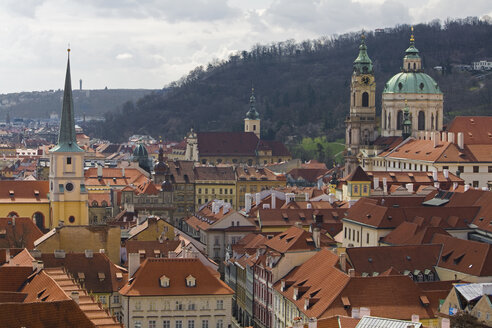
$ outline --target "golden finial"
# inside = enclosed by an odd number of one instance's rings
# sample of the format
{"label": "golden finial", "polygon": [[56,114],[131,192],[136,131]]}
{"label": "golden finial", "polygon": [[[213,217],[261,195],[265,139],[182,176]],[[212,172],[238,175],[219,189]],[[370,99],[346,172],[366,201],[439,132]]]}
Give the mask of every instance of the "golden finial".
{"label": "golden finial", "polygon": [[68,43],[67,53],[68,52],[69,53],[71,51],[70,47],[70,43]]}
{"label": "golden finial", "polygon": [[413,42],[415,41],[413,31],[414,33],[414,28],[415,27],[411,26],[411,31],[412,33],[410,38],[410,42],[414,43]]}

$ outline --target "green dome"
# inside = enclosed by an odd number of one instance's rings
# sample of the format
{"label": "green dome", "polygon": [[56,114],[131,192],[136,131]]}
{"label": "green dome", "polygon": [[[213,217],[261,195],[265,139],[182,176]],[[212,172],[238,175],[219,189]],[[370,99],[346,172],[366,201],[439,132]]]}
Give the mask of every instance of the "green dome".
{"label": "green dome", "polygon": [[146,158],[148,157],[148,153],[144,145],[143,144],[139,144],[134,150],[133,153],[133,157],[135,158],[146,157]]}
{"label": "green dome", "polygon": [[433,78],[426,74],[421,72],[402,72],[395,75],[386,83],[383,93],[404,93],[427,94],[442,94],[436,82]]}

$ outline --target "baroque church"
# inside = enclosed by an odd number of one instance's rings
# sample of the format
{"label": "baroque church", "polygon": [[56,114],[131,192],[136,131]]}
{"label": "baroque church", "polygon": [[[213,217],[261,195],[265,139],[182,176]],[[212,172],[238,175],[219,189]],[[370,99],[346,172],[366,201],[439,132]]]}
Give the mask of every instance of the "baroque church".
{"label": "baroque church", "polygon": [[353,64],[353,70],[350,89],[350,113],[346,120],[345,169],[345,175],[349,175],[359,165],[372,169],[375,158],[392,144],[398,144],[410,137],[419,138],[425,134],[432,135],[443,128],[443,95],[434,79],[424,72],[419,52],[415,45],[413,27],[409,46],[404,53],[402,70],[387,81],[382,94],[382,104],[381,119],[376,118],[376,105],[375,107],[376,87],[373,65],[368,54],[364,36],[362,36],[358,55]]}

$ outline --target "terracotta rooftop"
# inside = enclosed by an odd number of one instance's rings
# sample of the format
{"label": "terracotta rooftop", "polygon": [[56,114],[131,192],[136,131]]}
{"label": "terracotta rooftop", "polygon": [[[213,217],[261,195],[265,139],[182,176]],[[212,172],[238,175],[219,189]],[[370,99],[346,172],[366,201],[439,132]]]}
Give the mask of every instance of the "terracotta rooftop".
{"label": "terracotta rooftop", "polygon": [[132,240],[128,240],[125,244],[127,254],[134,253],[139,253],[142,260],[143,259],[147,258],[164,257],[168,257],[168,253],[177,249],[181,242],[180,240],[163,240],[162,242],[158,241],[146,241]]}
{"label": "terracotta rooftop", "polygon": [[0,180],[0,203],[21,203],[25,202],[34,203],[48,203],[49,183],[48,181],[35,180],[33,181],[11,180]]}
{"label": "terracotta rooftop", "polygon": [[492,144],[492,116],[458,116],[453,119],[453,121],[447,125],[447,132],[454,132],[457,139],[457,133],[462,132],[464,136],[464,141],[465,145]]}
{"label": "terracotta rooftop", "polygon": [[249,166],[250,167],[244,166],[237,166],[236,170],[237,179],[240,181],[285,181],[286,179],[283,174],[276,174],[272,171],[267,168],[259,167],[258,168]]}
{"label": "terracotta rooftop", "polygon": [[295,168],[286,173],[289,176],[295,180],[299,180],[301,179],[307,181],[311,183],[316,183],[319,177],[327,173],[329,170],[325,168]]}
{"label": "terracotta rooftop", "polygon": [[415,222],[411,222],[405,221],[383,238],[382,242],[391,245],[411,245],[430,244],[434,235],[437,234],[441,234],[451,236],[448,232],[441,227],[435,227],[428,225],[423,225]]}
{"label": "terracotta rooftop", "polygon": [[147,180],[146,175],[140,170],[136,168],[130,167],[126,167],[123,174],[123,168],[102,168],[102,172],[103,174],[101,178],[98,177],[97,168],[90,168],[85,171],[85,180],[86,186],[126,186],[132,184],[137,185]]}
{"label": "terracotta rooftop", "polygon": [[168,161],[167,163],[169,167],[172,183],[194,183],[195,178],[194,175],[194,162],[190,161]]}
{"label": "terracotta rooftop", "polygon": [[197,132],[198,142],[198,149],[201,157],[208,156],[256,156],[256,152],[260,140],[258,138],[253,132]]}
{"label": "terracotta rooftop", "polygon": [[[198,259],[184,259],[180,258],[168,259],[159,258],[161,259],[146,259],[141,265],[128,284],[120,290],[120,294],[127,296],[153,296],[194,295],[232,295],[233,291],[222,281],[213,275],[209,269]],[[186,278],[191,274],[196,280],[196,287],[186,287]],[[169,278],[169,287],[160,287],[160,279],[163,275]]]}
{"label": "terracotta rooftop", "polygon": [[346,177],[345,177],[339,180],[341,181],[371,181],[370,177],[367,174],[360,166],[356,166],[358,167]]}
{"label": "terracotta rooftop", "polygon": [[23,217],[14,218],[0,218],[0,248],[23,248],[34,249],[34,242],[43,235],[39,228],[35,225],[32,219]]}
{"label": "terracotta rooftop", "polygon": [[195,181],[202,180],[228,180],[235,181],[235,177],[234,168],[231,166],[198,166],[194,168],[195,174]]}
{"label": "terracotta rooftop", "polygon": [[367,275],[378,275],[392,267],[402,275],[408,275],[409,273],[416,274],[420,273],[427,274],[434,271],[434,267],[438,263],[442,245],[432,244],[426,245],[411,245],[399,246],[377,247],[361,247],[347,248],[346,251],[348,258],[357,275],[361,275],[364,273]]}
{"label": "terracotta rooftop", "polygon": [[[293,226],[285,231],[264,242],[264,245],[280,253],[312,250],[317,249],[313,240],[313,234],[295,226]],[[324,247],[336,244],[332,239],[325,235],[320,233],[320,239],[321,247]]]}
{"label": "terracotta rooftop", "polygon": [[438,266],[447,269],[456,271],[475,276],[492,276],[492,249],[490,244],[468,240],[459,239],[454,237],[446,236],[438,234],[434,236],[432,242],[436,244],[444,244]]}

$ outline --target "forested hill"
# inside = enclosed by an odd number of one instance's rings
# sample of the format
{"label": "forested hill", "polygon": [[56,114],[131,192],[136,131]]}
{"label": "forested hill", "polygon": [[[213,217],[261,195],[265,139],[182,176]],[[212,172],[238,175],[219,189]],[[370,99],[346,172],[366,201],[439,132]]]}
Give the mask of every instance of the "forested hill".
{"label": "forested hill", "polygon": [[[290,137],[325,136],[330,140],[343,136],[344,122],[349,106],[349,86],[353,61],[357,56],[361,33],[351,33],[338,36],[328,37],[296,43],[292,40],[266,45],[255,45],[251,51],[244,51],[232,56],[226,61],[210,64],[206,67],[198,67],[179,81],[172,83],[166,93],[154,93],[135,102],[128,102],[115,112],[107,113],[105,123],[88,127],[88,133],[115,141],[127,140],[128,135],[145,133],[179,141],[191,127],[201,131],[225,130],[242,130],[244,116],[248,108],[251,85],[254,84],[258,110],[262,119],[262,134],[266,138],[286,141]],[[470,64],[475,61],[492,57],[492,25],[471,18],[464,20],[448,21],[444,24],[437,23],[415,25],[416,46],[420,52],[426,72],[437,80],[445,96],[445,111],[447,121],[456,114],[489,115],[492,108],[492,78],[475,73],[458,71],[452,64]],[[366,42],[369,54],[374,64],[377,86],[379,112],[382,88],[389,78],[400,71],[404,52],[409,44],[410,26],[401,25],[381,33],[366,32]],[[441,65],[444,70],[441,74],[432,68]]]}

